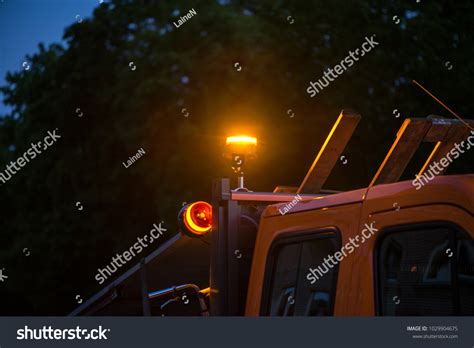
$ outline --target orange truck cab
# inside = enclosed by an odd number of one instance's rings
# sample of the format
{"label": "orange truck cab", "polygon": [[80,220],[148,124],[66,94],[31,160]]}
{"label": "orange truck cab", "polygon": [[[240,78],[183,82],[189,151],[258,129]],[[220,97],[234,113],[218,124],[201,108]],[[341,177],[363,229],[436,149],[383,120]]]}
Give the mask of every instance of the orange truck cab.
{"label": "orange truck cab", "polygon": [[[474,124],[432,116],[425,119],[406,119],[400,129],[393,144],[368,187],[346,192],[327,191],[322,188],[361,119],[356,112],[343,109],[307,174],[299,187],[278,187],[272,192],[252,192],[244,188],[242,167],[245,153],[255,155],[251,142],[230,152],[234,170],[239,177],[237,190],[230,189],[230,179],[215,180],[212,185],[212,203],[199,202],[183,207],[179,214],[182,231],[154,252],[158,266],[152,266],[151,257],[134,268],[141,273],[141,302],[144,315],[286,316],[396,316],[474,315],[474,175],[444,176],[445,169],[464,152],[474,146],[474,133],[469,128]],[[109,314],[104,305],[120,297],[118,289],[128,276],[124,275],[71,314]],[[433,143],[433,149],[414,181],[398,181],[422,142]],[[167,289],[149,292],[150,285],[143,275],[147,264],[149,269],[162,270],[154,279],[156,288],[163,286],[157,279],[167,279]],[[182,268],[162,267],[171,264],[174,259],[180,260]],[[199,273],[197,262],[202,262]]]}
{"label": "orange truck cab", "polygon": [[263,212],[256,240],[245,313],[250,316],[265,315],[303,316],[318,315],[357,316],[389,315],[422,316],[449,315],[474,315],[474,175],[437,177],[429,185],[418,191],[408,182],[379,185],[365,189],[302,201],[283,216],[279,210],[284,204],[269,205]]}

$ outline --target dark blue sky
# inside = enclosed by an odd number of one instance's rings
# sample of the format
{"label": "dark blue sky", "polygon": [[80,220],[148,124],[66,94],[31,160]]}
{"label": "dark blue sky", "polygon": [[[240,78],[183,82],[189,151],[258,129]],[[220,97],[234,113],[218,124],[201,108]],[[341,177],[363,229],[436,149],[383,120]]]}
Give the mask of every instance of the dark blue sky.
{"label": "dark blue sky", "polygon": [[[99,5],[99,0],[0,0],[0,86],[5,85],[5,76],[7,72],[20,70],[27,54],[31,54],[37,51],[38,43],[42,42],[48,45],[54,42],[62,42],[64,28],[78,20],[75,18],[86,18],[91,16],[93,9]],[[4,114],[9,110],[3,103],[3,95],[0,94],[0,115]]]}

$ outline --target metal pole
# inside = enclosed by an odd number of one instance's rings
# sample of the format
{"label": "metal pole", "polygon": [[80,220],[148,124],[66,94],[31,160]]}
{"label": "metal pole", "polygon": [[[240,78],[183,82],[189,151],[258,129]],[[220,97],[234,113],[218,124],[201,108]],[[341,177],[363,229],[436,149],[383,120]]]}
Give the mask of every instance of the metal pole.
{"label": "metal pole", "polygon": [[237,189],[241,189],[245,188],[244,185],[244,178],[243,174],[240,176],[238,176],[238,185]]}
{"label": "metal pole", "polygon": [[146,316],[151,316],[151,311],[148,290],[146,272],[146,262],[144,257],[140,261],[140,273],[141,283],[142,301],[143,315]]}

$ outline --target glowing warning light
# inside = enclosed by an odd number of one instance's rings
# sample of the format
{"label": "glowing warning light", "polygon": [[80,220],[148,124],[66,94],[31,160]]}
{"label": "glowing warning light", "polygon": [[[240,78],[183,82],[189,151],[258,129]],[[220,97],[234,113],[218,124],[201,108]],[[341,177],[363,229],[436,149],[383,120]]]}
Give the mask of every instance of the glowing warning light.
{"label": "glowing warning light", "polygon": [[234,136],[230,136],[226,138],[226,149],[223,155],[231,160],[231,168],[237,175],[238,183],[238,187],[234,190],[243,191],[249,191],[244,186],[244,168],[246,167],[245,163],[249,160],[255,159],[257,156],[257,138],[252,136],[244,135],[238,135]]}
{"label": "glowing warning light", "polygon": [[249,136],[243,135],[239,135],[237,136],[233,136],[227,137],[226,142],[226,144],[230,144],[253,145],[257,145],[257,139],[258,138]]}
{"label": "glowing warning light", "polygon": [[179,222],[183,232],[192,237],[200,237],[204,235],[212,229],[212,207],[209,203],[202,201],[198,201],[184,206],[181,210],[179,214]]}

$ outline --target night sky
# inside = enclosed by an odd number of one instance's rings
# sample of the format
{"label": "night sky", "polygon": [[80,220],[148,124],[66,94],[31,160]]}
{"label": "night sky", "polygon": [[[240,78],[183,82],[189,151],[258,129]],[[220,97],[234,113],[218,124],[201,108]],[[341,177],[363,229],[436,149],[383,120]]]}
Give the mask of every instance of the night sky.
{"label": "night sky", "polygon": [[[5,85],[5,76],[8,71],[16,71],[22,69],[22,64],[26,59],[26,55],[32,54],[38,50],[37,45],[41,42],[47,45],[56,42],[62,42],[63,31],[65,27],[82,18],[90,17],[94,8],[99,5],[99,0],[18,0],[0,0],[0,86]],[[9,109],[1,102],[0,107],[0,115],[6,113]],[[3,102],[3,94],[1,97]]]}

